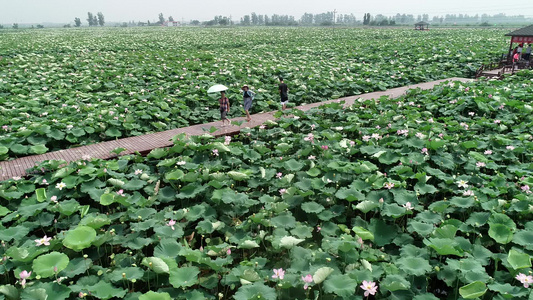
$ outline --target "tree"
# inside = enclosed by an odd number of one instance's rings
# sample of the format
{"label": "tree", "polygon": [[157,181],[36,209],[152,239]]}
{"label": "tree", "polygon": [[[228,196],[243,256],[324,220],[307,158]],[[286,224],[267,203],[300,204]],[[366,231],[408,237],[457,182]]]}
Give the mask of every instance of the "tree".
{"label": "tree", "polygon": [[81,19],[77,17],[74,19],[75,25],[75,27],[80,27],[81,25]]}
{"label": "tree", "polygon": [[44,27],[44,26],[39,24],[35,27],[39,29],[45,28]]}
{"label": "tree", "polygon": [[105,22],[105,20],[104,16],[102,12],[99,12],[97,13],[98,25],[103,26],[104,26]]}
{"label": "tree", "polygon": [[165,19],[163,15],[163,13],[160,13],[158,17],[159,17],[159,24],[163,24],[165,23]]}
{"label": "tree", "polygon": [[95,25],[93,19],[94,21],[93,14],[91,12],[87,12],[89,13],[86,15],[88,15],[87,19],[89,26],[93,26]]}
{"label": "tree", "polygon": [[19,27],[18,23],[14,23],[12,26],[13,29],[18,29]]}
{"label": "tree", "polygon": [[248,26],[251,25],[251,19],[250,15],[245,15],[242,21],[242,25]]}
{"label": "tree", "polygon": [[93,26],[97,26],[98,24],[98,20],[96,15],[94,15],[93,18]]}
{"label": "tree", "polygon": [[196,26],[200,25],[200,21],[198,20],[193,20],[189,23],[191,23],[191,25]]}
{"label": "tree", "polygon": [[226,26],[230,24],[229,19],[226,17],[221,17],[220,15],[218,23],[222,26]]}
{"label": "tree", "polygon": [[169,16],[168,21],[170,22],[174,22],[174,18],[171,16]]}
{"label": "tree", "polygon": [[366,13],[364,14],[363,25],[369,25],[371,20],[371,17],[370,13]]}

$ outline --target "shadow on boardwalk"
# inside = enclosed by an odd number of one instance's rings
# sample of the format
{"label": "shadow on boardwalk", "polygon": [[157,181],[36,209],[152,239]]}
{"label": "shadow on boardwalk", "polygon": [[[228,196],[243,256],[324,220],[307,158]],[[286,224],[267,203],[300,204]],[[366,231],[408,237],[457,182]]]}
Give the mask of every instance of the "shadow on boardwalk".
{"label": "shadow on boardwalk", "polygon": [[[260,125],[268,120],[275,120],[274,111],[252,115],[252,122],[248,123],[244,123],[240,126],[220,127],[220,121],[169,130],[156,133],[104,142],[96,144],[56,151],[40,155],[30,156],[20,158],[10,161],[4,161],[0,162],[0,181],[15,177],[21,177],[26,175],[26,170],[31,168],[47,160],[63,160],[67,162],[75,161],[86,158],[93,158],[108,159],[116,156],[110,151],[120,147],[127,149],[120,154],[131,154],[137,152],[142,153],[146,153],[156,148],[168,147],[172,145],[171,138],[178,134],[184,133],[190,136],[195,135],[201,135],[214,126],[219,129],[212,135],[216,136],[231,135],[238,133],[244,127],[255,127]],[[298,106],[294,108],[305,111],[325,104],[335,102],[344,101],[346,106],[351,106],[356,100],[361,99],[365,100],[376,99],[385,96],[396,98],[403,95],[410,89],[430,89],[439,84],[448,81],[459,81],[464,82],[471,81],[471,79],[461,78],[450,78],[446,79],[391,89],[384,91],[376,92],[332,100]],[[244,117],[231,120],[233,121],[244,121]]]}

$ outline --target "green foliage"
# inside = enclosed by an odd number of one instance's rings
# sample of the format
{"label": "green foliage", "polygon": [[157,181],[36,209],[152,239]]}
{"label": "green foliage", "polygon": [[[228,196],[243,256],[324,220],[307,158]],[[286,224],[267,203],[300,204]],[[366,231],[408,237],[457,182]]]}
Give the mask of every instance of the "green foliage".
{"label": "green foliage", "polygon": [[[533,187],[531,117],[526,106],[531,102],[533,73],[523,72],[502,81],[443,84],[430,91],[412,90],[399,99],[382,98],[345,108],[335,102],[307,112],[295,111],[279,112],[279,119],[260,128],[244,129],[226,146],[223,138],[176,136],[173,147],[152,151],[147,157],[132,154],[109,160],[91,159],[76,163],[46,162],[26,178],[0,181],[0,256],[7,258],[0,266],[0,298],[31,299],[71,299],[82,293],[96,299],[210,299],[218,297],[240,299],[342,299],[363,298],[362,280],[377,283],[376,299],[407,299],[464,298],[527,299],[529,292],[514,278],[531,270],[532,195],[525,186]],[[180,83],[165,85],[164,72],[148,61],[139,72],[134,63],[130,70],[136,75],[116,82],[121,69],[105,68],[111,75],[99,86],[91,81],[75,102],[104,106],[84,113],[96,114],[131,100],[130,113],[137,117],[130,124],[137,135],[150,129],[133,128],[148,118],[165,113],[164,104],[190,101],[190,118],[198,100],[181,95],[168,101],[140,94],[106,96],[120,87],[161,85],[165,91],[183,88]],[[294,74],[295,94],[304,90],[315,97],[334,89],[351,93],[360,87],[347,88],[352,84],[373,88],[373,68],[357,61],[355,56],[346,56],[343,61],[363,76],[372,78],[368,84],[356,78],[332,86],[328,60],[303,70],[305,81]],[[53,132],[55,124],[37,128],[25,123],[26,130],[14,130],[21,136],[26,135],[28,142],[3,138],[0,143],[10,150],[13,142],[29,153],[32,146],[44,144],[33,131]],[[215,62],[209,46],[194,51],[201,59],[182,65],[169,59],[169,70],[203,72],[200,63]],[[79,125],[89,137],[92,126],[97,136],[105,137],[109,127],[120,128],[122,122],[100,126]],[[123,60],[122,53],[104,54],[92,64],[104,64],[104,59]],[[52,96],[36,87],[25,103],[31,108],[33,96]],[[304,38],[298,41],[300,55],[311,57]],[[22,271],[32,272],[23,290],[19,278]],[[386,63],[375,77],[391,85],[380,73],[392,71]],[[49,245],[38,245],[44,234],[52,238]],[[251,71],[270,72],[268,67],[250,66]],[[408,80],[426,80],[425,70]],[[75,140],[76,134],[64,128],[65,138]],[[13,109],[13,96],[4,97],[8,102],[6,109]],[[144,49],[135,40],[127,49]],[[398,35],[408,41],[411,34],[399,30]],[[99,58],[89,53],[79,52],[88,60]],[[114,121],[103,113],[102,123]],[[28,56],[30,69],[37,57]],[[21,125],[8,113],[14,126]],[[332,33],[343,37],[355,33]],[[180,109],[172,119],[180,120]],[[163,49],[157,58],[166,59]],[[219,150],[219,157],[212,154],[213,148]],[[230,69],[222,59],[219,66]],[[62,181],[67,188],[55,188]],[[303,93],[298,100],[309,101]],[[443,32],[444,37],[459,34]],[[17,87],[8,84],[10,93]],[[17,97],[31,91],[21,90]],[[91,98],[95,92],[101,101]]]}

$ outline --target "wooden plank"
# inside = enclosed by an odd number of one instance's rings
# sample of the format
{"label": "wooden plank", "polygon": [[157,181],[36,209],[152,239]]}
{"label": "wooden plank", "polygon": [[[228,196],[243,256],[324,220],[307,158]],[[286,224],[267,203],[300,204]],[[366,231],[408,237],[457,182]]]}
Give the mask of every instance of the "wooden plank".
{"label": "wooden plank", "polygon": [[[259,126],[268,120],[275,120],[274,116],[274,112],[264,112],[252,116],[252,122],[246,122],[239,126],[220,127],[220,121],[194,125],[187,127],[173,129],[166,131],[104,142],[85,146],[52,152],[46,154],[31,156],[11,161],[0,162],[0,181],[25,174],[25,170],[45,160],[63,160],[70,162],[81,160],[86,154],[93,158],[108,159],[116,156],[109,152],[119,147],[127,149],[126,153],[142,152],[144,153],[156,148],[169,147],[173,144],[171,140],[173,136],[183,133],[189,136],[194,135],[201,135],[206,133],[203,128],[210,129],[213,125],[219,129],[212,134],[216,136],[233,135],[239,133],[242,128]],[[367,100],[377,99],[383,96],[394,98],[402,96],[410,89],[430,89],[437,85],[447,81],[458,81],[465,82],[472,81],[472,79],[460,78],[451,78],[441,80],[395,88],[384,91],[380,91],[316,103],[304,104],[295,108],[305,111],[330,103],[339,103],[344,101],[344,106],[350,106],[362,99]],[[245,117],[238,117],[231,120],[234,121],[243,121]],[[498,73],[501,69],[489,71]]]}

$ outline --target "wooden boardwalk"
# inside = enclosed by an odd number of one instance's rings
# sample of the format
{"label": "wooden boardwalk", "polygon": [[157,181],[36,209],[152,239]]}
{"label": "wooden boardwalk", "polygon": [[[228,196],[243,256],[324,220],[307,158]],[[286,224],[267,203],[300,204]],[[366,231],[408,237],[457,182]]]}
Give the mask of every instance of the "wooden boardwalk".
{"label": "wooden boardwalk", "polygon": [[[120,147],[127,149],[120,155],[136,153],[147,153],[153,149],[172,146],[172,137],[178,134],[184,133],[190,136],[195,135],[202,135],[213,126],[219,129],[211,135],[220,136],[237,134],[244,127],[255,127],[260,125],[269,120],[275,120],[274,112],[254,114],[250,123],[244,123],[240,126],[234,126],[220,127],[220,121],[181,128],[150,134],[140,136],[124,138],[76,148],[72,148],[48,153],[40,155],[29,156],[20,158],[10,161],[0,161],[0,181],[15,177],[22,177],[27,175],[26,170],[48,160],[62,160],[69,162],[91,158],[108,159],[117,156],[110,151]],[[396,98],[404,95],[407,90],[419,88],[424,89],[430,89],[439,84],[446,81],[459,81],[463,82],[472,81],[471,79],[459,78],[451,78],[442,80],[390,89],[385,91],[376,92],[321,102],[302,105],[295,108],[304,111],[329,103],[344,101],[346,106],[351,106],[358,99],[362,99],[366,100],[375,99],[385,96]],[[244,117],[232,119],[232,121],[243,121]]]}

